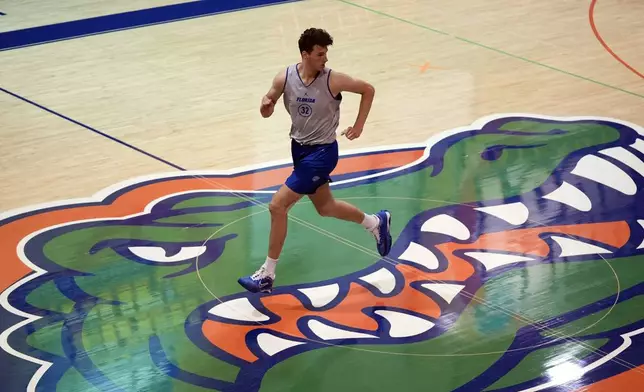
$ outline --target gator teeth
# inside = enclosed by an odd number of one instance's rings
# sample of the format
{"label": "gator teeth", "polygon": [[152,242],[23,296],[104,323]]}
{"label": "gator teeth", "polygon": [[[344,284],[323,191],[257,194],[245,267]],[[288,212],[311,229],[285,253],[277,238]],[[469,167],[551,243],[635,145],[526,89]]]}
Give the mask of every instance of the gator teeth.
{"label": "gator teeth", "polygon": [[543,198],[559,202],[570,206],[580,211],[587,212],[591,210],[592,206],[591,200],[580,190],[574,186],[566,182],[563,182],[560,187],[547,195],[543,196]]}
{"label": "gator teeth", "polygon": [[504,220],[509,223],[515,225],[519,225],[523,224],[527,221],[529,213],[528,209],[522,202],[511,203],[502,205],[474,208],[477,210],[497,217]]}
{"label": "gator teeth", "polygon": [[361,277],[360,279],[366,282],[375,287],[379,290],[384,294],[388,294],[392,292],[396,285],[396,278],[388,269],[382,268],[368,275]]}
{"label": "gator teeth", "polygon": [[401,338],[415,336],[423,333],[433,328],[435,324],[432,322],[412,315],[400,312],[387,310],[377,310],[373,312],[383,317],[391,324],[389,335],[394,338]]}
{"label": "gator teeth", "polygon": [[616,147],[599,151],[603,154],[611,157],[623,163],[638,172],[642,176],[644,176],[644,162],[635,155],[627,150],[621,147]]}
{"label": "gator teeth", "polygon": [[407,249],[403,253],[398,259],[409,261],[423,266],[431,270],[435,270],[439,267],[439,263],[438,259],[434,253],[425,247],[414,242],[410,242]]}
{"label": "gator teeth", "polygon": [[307,323],[312,332],[319,337],[325,340],[345,339],[364,338],[378,338],[375,336],[363,333],[345,330],[330,326],[323,323],[317,320],[311,320]]}
{"label": "gator teeth", "polygon": [[[640,245],[639,245],[637,249],[644,249],[644,239]],[[644,220],[638,220],[637,222],[641,225],[644,230]]]}
{"label": "gator teeth", "polygon": [[613,253],[610,251],[595,245],[585,243],[574,239],[558,236],[553,236],[550,237],[558,244],[561,249],[561,253],[558,257],[563,257],[578,256],[596,254],[608,254]]}
{"label": "gator teeth", "polygon": [[637,192],[637,187],[634,181],[622,170],[612,163],[593,155],[588,155],[581,158],[574,169],[571,173],[578,176],[586,178],[612,188],[627,195],[633,195]]}
{"label": "gator teeth", "polygon": [[642,139],[638,139],[630,146],[632,147],[639,151],[639,152],[644,153],[644,142]]}
{"label": "gator teeth", "polygon": [[258,311],[250,302],[247,298],[243,297],[220,303],[209,310],[209,313],[224,318],[240,321],[268,321],[269,317]]}
{"label": "gator teeth", "polygon": [[444,299],[448,304],[452,302],[455,297],[456,297],[465,286],[457,284],[431,283],[425,283],[420,286],[424,288],[434,292]]}
{"label": "gator teeth", "polygon": [[488,271],[510,264],[527,261],[534,261],[534,258],[518,255],[509,254],[505,254],[490,252],[466,252],[465,255],[473,258],[477,260],[483,264],[487,271]]}
{"label": "gator teeth", "polygon": [[467,240],[470,236],[470,231],[462,222],[451,216],[445,214],[441,214],[430,218],[421,226],[421,231],[426,232],[431,232],[448,235],[461,240]]}
{"label": "gator teeth", "polygon": [[273,356],[277,353],[298,345],[305,344],[304,342],[293,341],[279,337],[269,333],[260,333],[257,337],[257,343],[262,350],[269,355]]}
{"label": "gator teeth", "polygon": [[339,293],[340,289],[339,285],[337,284],[324,285],[326,286],[312,287],[299,289],[299,291],[308,297],[314,307],[322,307],[326,305],[335,299]]}

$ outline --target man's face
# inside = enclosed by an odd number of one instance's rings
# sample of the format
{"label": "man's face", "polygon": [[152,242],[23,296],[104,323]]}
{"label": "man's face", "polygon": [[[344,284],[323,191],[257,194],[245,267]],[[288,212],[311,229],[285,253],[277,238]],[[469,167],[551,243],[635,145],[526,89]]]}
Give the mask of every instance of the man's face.
{"label": "man's face", "polygon": [[325,65],[328,60],[327,55],[327,51],[328,51],[327,47],[323,47],[318,45],[315,45],[310,53],[303,52],[305,57],[304,60],[307,61],[310,66],[315,70],[320,71],[324,69]]}

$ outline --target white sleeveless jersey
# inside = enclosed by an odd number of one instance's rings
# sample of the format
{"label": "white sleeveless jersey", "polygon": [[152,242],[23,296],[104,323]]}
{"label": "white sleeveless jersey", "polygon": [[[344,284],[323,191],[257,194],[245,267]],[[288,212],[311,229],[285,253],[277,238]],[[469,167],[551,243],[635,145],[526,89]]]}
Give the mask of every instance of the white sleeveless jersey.
{"label": "white sleeveless jersey", "polygon": [[308,86],[304,84],[297,70],[297,65],[292,65],[287,68],[284,92],[284,105],[291,118],[292,123],[290,133],[290,137],[299,143],[308,145],[333,143],[336,139],[336,131],[339,124],[341,96],[333,97],[329,86],[329,77],[332,69],[325,68]]}

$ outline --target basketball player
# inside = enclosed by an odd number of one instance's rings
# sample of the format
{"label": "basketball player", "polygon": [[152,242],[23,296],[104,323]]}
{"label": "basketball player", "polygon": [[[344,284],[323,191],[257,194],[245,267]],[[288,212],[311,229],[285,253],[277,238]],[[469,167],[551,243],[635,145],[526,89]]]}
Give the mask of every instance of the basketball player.
{"label": "basketball player", "polygon": [[335,168],[339,158],[336,135],[340,114],[339,109],[343,91],[361,94],[361,100],[357,117],[353,125],[347,128],[343,133],[350,141],[360,137],[376,91],[370,84],[330,69],[326,67],[328,46],[332,45],[333,39],[325,30],[310,27],[302,33],[298,43],[301,55],[301,62],[290,66],[276,75],[268,92],[262,99],[260,113],[265,118],[270,117],[280,96],[284,93],[284,105],[292,120],[290,132],[291,148],[294,170],[282,186],[274,195],[269,205],[271,220],[268,254],[264,264],[251,276],[241,278],[237,281],[246,289],[252,292],[271,292],[275,278],[276,266],[285,241],[287,230],[287,215],[291,207],[305,195],[309,197],[319,214],[325,217],[331,217],[360,224],[375,237],[378,251],[383,257],[389,253],[392,241],[390,231],[391,217],[389,211],[383,210],[374,215],[366,214],[351,204],[334,199],[329,186],[330,174]]}

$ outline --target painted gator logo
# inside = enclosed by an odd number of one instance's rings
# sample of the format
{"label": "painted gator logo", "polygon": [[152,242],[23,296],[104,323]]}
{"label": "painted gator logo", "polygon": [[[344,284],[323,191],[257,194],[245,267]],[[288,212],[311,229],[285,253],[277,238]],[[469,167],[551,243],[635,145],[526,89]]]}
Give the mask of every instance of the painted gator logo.
{"label": "painted gator logo", "polygon": [[92,199],[9,212],[0,217],[4,264],[11,267],[2,279],[2,326],[3,368],[13,369],[10,390],[201,391],[366,390],[499,391],[539,391],[566,384],[568,389],[590,384],[610,390],[641,379],[644,290],[644,201],[644,134],[640,127],[608,118],[551,118],[508,115],[482,119],[471,126],[431,137],[426,144],[344,155],[338,167],[333,187],[337,198],[349,200],[368,212],[387,207],[392,213],[395,244],[387,258],[379,258],[372,237],[355,225],[319,217],[305,200],[295,206],[273,294],[261,295],[242,292],[236,278],[253,272],[265,257],[269,219],[265,206],[290,169],[287,163],[227,173],[193,173],[137,180],[106,190]]}

